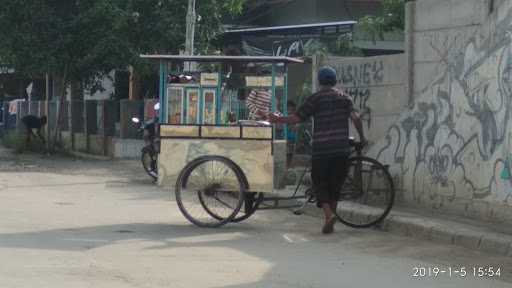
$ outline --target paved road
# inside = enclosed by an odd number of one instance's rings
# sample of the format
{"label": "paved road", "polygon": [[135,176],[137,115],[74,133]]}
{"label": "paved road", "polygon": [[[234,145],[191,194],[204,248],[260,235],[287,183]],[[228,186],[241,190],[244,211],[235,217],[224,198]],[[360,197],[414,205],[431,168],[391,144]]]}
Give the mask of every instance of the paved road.
{"label": "paved road", "polygon": [[[228,287],[232,288],[275,287],[476,287],[512,287],[512,258],[486,255],[456,247],[431,244],[374,230],[355,230],[337,226],[337,233],[327,237],[319,233],[320,219],[307,216],[297,217],[286,211],[263,212],[246,222],[214,230],[199,229],[186,222],[179,212],[169,190],[156,188],[142,175],[136,162],[94,162],[32,156],[16,157],[0,150],[0,287],[152,287]],[[414,267],[436,267],[455,270],[464,265],[469,273],[465,277],[444,275],[436,277],[413,277]],[[471,267],[489,265],[501,268],[501,276],[493,279],[473,277]]]}

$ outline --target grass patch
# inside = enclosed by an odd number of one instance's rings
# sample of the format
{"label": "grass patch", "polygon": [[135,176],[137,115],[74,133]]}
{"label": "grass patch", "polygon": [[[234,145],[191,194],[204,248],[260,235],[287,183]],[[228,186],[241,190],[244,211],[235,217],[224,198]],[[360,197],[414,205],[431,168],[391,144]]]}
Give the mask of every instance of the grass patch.
{"label": "grass patch", "polygon": [[25,149],[24,136],[19,133],[15,131],[9,131],[4,134],[4,135],[2,139],[2,144],[6,147],[12,149],[17,153],[23,153]]}
{"label": "grass patch", "polygon": [[45,146],[40,139],[35,138],[37,137],[32,137],[31,142],[27,147],[25,140],[26,135],[17,131],[9,131],[2,137],[2,144],[6,147],[12,149],[15,153],[20,154],[26,151],[39,152],[45,152]]}

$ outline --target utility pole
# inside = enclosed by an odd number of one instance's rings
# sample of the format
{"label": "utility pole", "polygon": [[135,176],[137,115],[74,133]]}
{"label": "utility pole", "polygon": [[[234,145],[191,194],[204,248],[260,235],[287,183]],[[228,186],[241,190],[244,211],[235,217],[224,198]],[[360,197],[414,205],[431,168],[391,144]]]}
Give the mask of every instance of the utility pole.
{"label": "utility pole", "polygon": [[45,105],[45,116],[47,117],[46,132],[46,140],[47,138],[46,145],[46,152],[49,153],[50,149],[51,128],[50,115],[49,111],[50,101],[50,78],[49,73],[46,73],[45,76],[45,95],[46,100]]}
{"label": "utility pole", "polygon": [[[196,21],[195,0],[189,0],[188,3],[188,9],[186,19],[186,33],[185,54],[188,55],[193,55],[194,53],[194,41],[195,27]],[[189,63],[185,63],[185,69],[192,70],[195,68],[191,62],[187,62]]]}

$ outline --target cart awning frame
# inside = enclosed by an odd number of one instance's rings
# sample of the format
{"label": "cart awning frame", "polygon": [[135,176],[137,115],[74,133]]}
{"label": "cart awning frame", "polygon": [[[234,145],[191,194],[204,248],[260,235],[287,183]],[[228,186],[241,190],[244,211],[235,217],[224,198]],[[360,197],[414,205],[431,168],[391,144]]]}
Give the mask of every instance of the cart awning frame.
{"label": "cart awning frame", "polygon": [[147,55],[143,54],[139,56],[144,59],[148,59],[164,61],[173,61],[196,62],[220,62],[218,63],[227,62],[264,63],[275,63],[294,64],[292,63],[300,64],[304,63],[304,60],[297,58],[278,56],[236,56],[196,55],[160,55],[162,54]]}

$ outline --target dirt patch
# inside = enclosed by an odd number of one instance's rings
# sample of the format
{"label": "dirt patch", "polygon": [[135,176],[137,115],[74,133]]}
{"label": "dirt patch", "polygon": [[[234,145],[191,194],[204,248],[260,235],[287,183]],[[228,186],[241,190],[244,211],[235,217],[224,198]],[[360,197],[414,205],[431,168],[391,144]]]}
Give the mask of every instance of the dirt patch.
{"label": "dirt patch", "polygon": [[58,154],[49,155],[30,152],[26,152],[22,154],[16,154],[13,150],[0,146],[0,171],[5,173],[14,172],[30,172],[53,173],[64,175],[110,176],[123,179],[123,182],[151,183],[151,179],[146,174],[138,160],[95,160],[81,159],[76,157]]}

